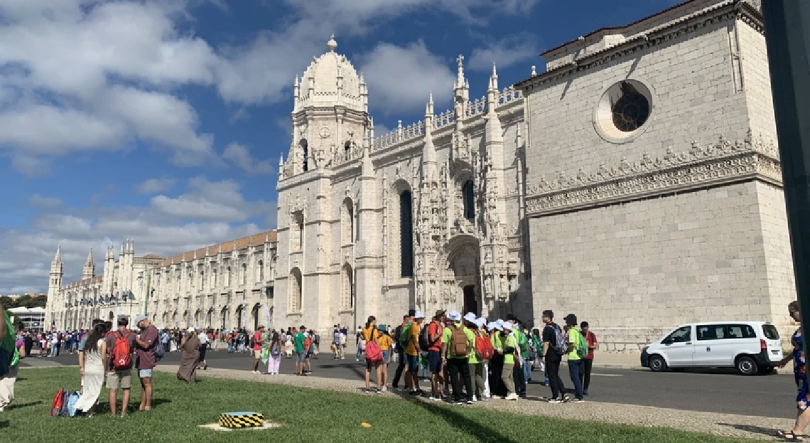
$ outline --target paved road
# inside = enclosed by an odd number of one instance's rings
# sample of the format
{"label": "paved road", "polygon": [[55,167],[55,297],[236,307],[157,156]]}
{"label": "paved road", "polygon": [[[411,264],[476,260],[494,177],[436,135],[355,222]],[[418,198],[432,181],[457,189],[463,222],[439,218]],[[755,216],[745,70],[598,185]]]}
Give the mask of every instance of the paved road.
{"label": "paved road", "polygon": [[[605,402],[698,411],[781,418],[795,417],[795,387],[792,376],[776,375],[745,377],[726,371],[654,373],[647,370],[594,369],[588,401]],[[313,361],[313,376],[346,379],[363,379],[365,366],[363,362],[355,362],[353,355],[345,360],[334,360],[328,355]],[[221,351],[208,353],[207,359],[210,367],[239,370],[251,370],[252,356],[248,354],[231,354]],[[76,355],[62,355],[55,358],[35,358],[60,365],[77,365]],[[531,384],[528,390],[529,397],[550,396],[550,389],[540,385]],[[180,353],[167,353],[162,363],[179,365]],[[293,360],[282,359],[281,372],[291,374],[294,366]],[[561,373],[566,387],[573,388],[567,373],[567,367],[563,365]],[[23,360],[21,366],[36,365],[39,361],[29,363]],[[390,365],[391,377],[396,367],[396,362]]]}

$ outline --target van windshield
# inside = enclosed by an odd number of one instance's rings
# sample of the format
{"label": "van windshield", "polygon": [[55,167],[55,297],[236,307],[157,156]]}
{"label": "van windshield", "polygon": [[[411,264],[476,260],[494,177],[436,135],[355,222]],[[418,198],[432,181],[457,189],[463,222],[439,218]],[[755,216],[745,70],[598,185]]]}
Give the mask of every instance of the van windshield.
{"label": "van windshield", "polygon": [[778,340],[780,337],[778,331],[774,325],[766,324],[762,326],[765,337],[770,340]]}

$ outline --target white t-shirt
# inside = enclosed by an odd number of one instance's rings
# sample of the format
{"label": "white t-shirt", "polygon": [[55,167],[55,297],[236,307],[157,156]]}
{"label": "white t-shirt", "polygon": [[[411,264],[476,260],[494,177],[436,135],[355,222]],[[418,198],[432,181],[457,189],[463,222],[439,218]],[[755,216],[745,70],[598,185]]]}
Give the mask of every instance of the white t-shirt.
{"label": "white t-shirt", "polygon": [[206,333],[200,333],[198,337],[199,340],[202,345],[203,343],[203,345],[208,343],[208,338]]}

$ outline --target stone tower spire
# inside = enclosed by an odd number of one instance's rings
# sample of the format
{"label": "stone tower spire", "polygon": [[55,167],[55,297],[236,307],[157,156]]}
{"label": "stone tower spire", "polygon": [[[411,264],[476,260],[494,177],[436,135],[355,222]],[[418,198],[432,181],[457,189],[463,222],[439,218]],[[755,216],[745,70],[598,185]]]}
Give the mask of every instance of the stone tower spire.
{"label": "stone tower spire", "polygon": [[82,280],[91,278],[95,276],[95,268],[92,248],[91,248],[87,258],[83,267]]}

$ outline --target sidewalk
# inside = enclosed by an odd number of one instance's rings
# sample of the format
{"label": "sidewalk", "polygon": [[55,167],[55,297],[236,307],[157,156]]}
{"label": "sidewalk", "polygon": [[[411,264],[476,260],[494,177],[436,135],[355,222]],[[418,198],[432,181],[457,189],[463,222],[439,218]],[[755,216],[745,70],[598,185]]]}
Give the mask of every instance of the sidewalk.
{"label": "sidewalk", "polygon": [[[792,428],[793,420],[680,410],[598,402],[587,402],[580,404],[565,404],[553,405],[530,398],[531,399],[512,402],[496,400],[464,407],[480,407],[526,415],[536,415],[577,420],[594,420],[608,423],[633,425],[645,427],[666,427],[730,437],[775,440],[776,430]],[[251,381],[344,392],[362,395],[363,382],[359,381],[316,377],[298,377],[290,375],[269,376],[265,375],[254,375],[247,371],[209,368],[206,372],[199,371],[197,376]],[[159,372],[176,373],[178,365],[161,365],[154,369]],[[393,393],[386,393],[385,396],[393,400],[406,401],[405,398]],[[429,401],[426,399],[420,399],[416,401]]]}

